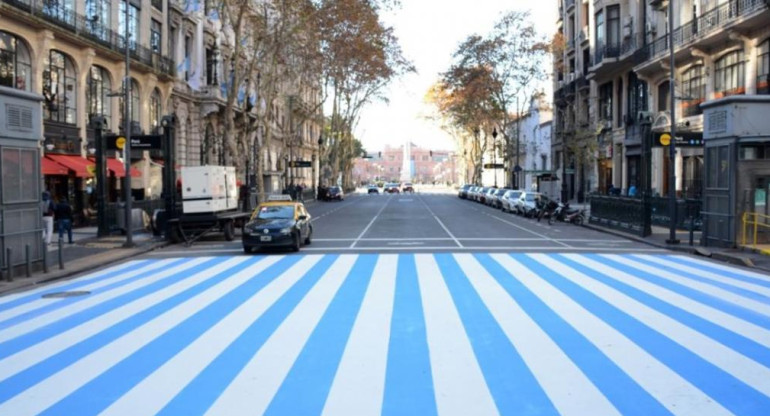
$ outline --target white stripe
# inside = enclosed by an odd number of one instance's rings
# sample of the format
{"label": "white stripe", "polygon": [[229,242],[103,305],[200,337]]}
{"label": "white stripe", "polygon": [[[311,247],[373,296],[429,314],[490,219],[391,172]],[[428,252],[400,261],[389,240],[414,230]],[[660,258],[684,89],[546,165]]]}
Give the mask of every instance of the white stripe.
{"label": "white stripe", "polygon": [[422,197],[419,197],[420,200],[429,212],[439,224],[443,229],[457,245],[458,247],[462,248],[463,246],[460,242],[449,230],[439,218],[432,210],[423,199]]}
{"label": "white stripe", "polygon": [[211,257],[196,258],[174,267],[163,270],[152,276],[133,281],[120,287],[104,292],[89,295],[86,299],[40,315],[34,318],[3,330],[0,333],[0,342],[4,342],[15,338],[88,309],[161,280],[167,278],[172,275],[197,266],[202,263],[211,259]]}
{"label": "white stripe", "polygon": [[[770,316],[770,303],[763,302],[752,299],[718,287],[708,283],[701,282],[661,269],[655,268],[655,275],[659,277],[692,289],[720,300],[732,303],[748,309],[752,311],[763,315]],[[624,258],[618,258],[618,261],[625,262]]]}
{"label": "white stripe", "polygon": [[233,275],[218,286],[201,293],[173,309],[168,311],[142,326],[126,334],[105,346],[56,373],[0,405],[0,414],[16,415],[23,414],[38,414],[111,368],[118,363],[204,308],[237,288],[241,284],[281,259],[277,256],[268,258]]}
{"label": "white stripe", "polygon": [[[656,256],[646,256],[642,255],[638,257],[643,261],[654,263],[660,265],[667,266],[705,279],[743,289],[760,294],[770,298],[770,288],[758,284],[752,283],[729,277],[725,277],[719,274],[673,262],[664,257]],[[620,261],[618,257],[612,259]],[[630,259],[624,256],[623,259]]]}
{"label": "white stripe", "polygon": [[379,257],[359,312],[353,327],[324,407],[323,416],[339,415],[374,416],[381,414],[384,395],[386,370],[397,268],[398,255],[386,254]]}
{"label": "white stripe", "polygon": [[351,242],[350,248],[353,248],[356,244],[366,233],[379,216],[384,210],[387,206],[391,200],[391,198],[388,199],[388,200],[377,213],[368,224],[365,228],[353,242],[352,244]]}
{"label": "white stripe", "polygon": [[448,289],[443,280],[441,272],[433,256],[425,254],[416,254],[415,261],[426,326],[426,332],[436,403],[439,414],[463,416],[470,415],[490,415],[499,414],[476,358],[461,319]]}
{"label": "white stripe", "polygon": [[675,342],[764,394],[770,396],[770,370],[759,363],[737,352],[693,329],[646,305],[610,287],[547,256],[533,253],[532,257],[538,260],[544,265],[595,294],[603,300],[626,313],[650,328],[669,338]]}
{"label": "white stripe", "polygon": [[74,345],[162,302],[173,296],[186,290],[246,260],[246,257],[236,257],[213,267],[204,270],[164,289],[135,300],[131,302],[66,331],[55,335],[17,353],[0,360],[0,382]]}
{"label": "white stripe", "polygon": [[66,279],[55,283],[45,284],[34,289],[24,290],[20,292],[4,295],[0,295],[0,306],[7,303],[21,298],[53,291],[56,289],[66,285],[69,285],[79,280],[86,280],[91,279],[97,276],[126,269],[129,269],[136,265],[139,261],[128,261],[128,262],[101,269],[85,275],[79,276],[75,279]]}
{"label": "white stripe", "polygon": [[[69,290],[88,291],[95,291],[103,287],[125,280],[134,278],[139,274],[164,267],[169,263],[177,259],[165,259],[161,261],[155,261],[143,267],[136,269],[129,267],[127,271],[116,275],[110,278],[97,281]],[[54,302],[60,301],[60,299],[51,299],[40,298],[26,302],[23,304],[0,313],[0,322],[13,318],[50,305]],[[49,286],[35,292],[50,293],[58,292],[55,287]],[[28,296],[36,293],[32,292],[25,292],[24,295]],[[87,277],[82,277],[77,280],[87,279]],[[68,284],[74,283],[69,280]],[[107,273],[110,271],[104,271],[103,273]]]}
{"label": "white stripe", "polygon": [[713,261],[687,256],[666,256],[668,257],[680,259],[686,262],[698,265],[702,265],[714,269],[726,271],[739,274],[744,276],[767,281],[770,281],[770,275],[760,273],[747,270],[744,268],[734,266],[730,266]]}
{"label": "white stripe", "polygon": [[598,349],[623,370],[653,397],[675,415],[707,415],[711,416],[732,415],[729,411],[678,374],[663,364],[624,335],[588,311],[572,299],[548,283],[510,256],[494,253],[491,257],[504,267],[551,309],[584,336]]}
{"label": "white stripe", "polygon": [[305,344],[356,261],[357,255],[343,255],[338,258],[330,268],[276,330],[209,409],[206,415],[230,415],[249,414],[258,415],[263,414],[285,378]]}
{"label": "white stripe", "polygon": [[161,366],[104,411],[102,415],[156,414],[251,325],[297,282],[318,263],[322,256],[312,255],[305,257],[282,274],[208,330],[187,347]]}
{"label": "white stripe", "polygon": [[[743,336],[769,348],[770,348],[770,331],[759,326],[741,319],[710,306],[694,300],[671,290],[661,287],[643,279],[580,255],[572,254],[565,254],[566,257],[606,275],[611,278],[635,288],[670,304],[683,309],[699,317]],[[638,263],[628,260],[627,265],[639,268],[644,266]],[[657,274],[657,269],[645,267],[651,274]]]}
{"label": "white stripe", "polygon": [[508,295],[506,291],[471,254],[456,254],[455,258],[470,282],[508,338],[531,370],[534,376],[561,415],[568,416],[600,415],[605,416],[619,415],[620,413],[582,371],[524,310]]}
{"label": "white stripe", "polygon": [[564,243],[560,241],[524,227],[511,222],[497,216],[484,213],[488,216],[502,222],[510,225],[514,227],[530,233],[550,242],[556,243],[568,248],[572,249],[573,247],[568,244]]}

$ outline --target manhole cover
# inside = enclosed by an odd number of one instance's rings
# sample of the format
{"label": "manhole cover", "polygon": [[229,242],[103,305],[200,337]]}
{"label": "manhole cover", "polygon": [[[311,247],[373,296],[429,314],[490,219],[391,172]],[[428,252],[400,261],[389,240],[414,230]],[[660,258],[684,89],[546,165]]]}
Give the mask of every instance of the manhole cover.
{"label": "manhole cover", "polygon": [[41,296],[43,298],[63,298],[81,296],[89,295],[92,292],[88,291],[67,291],[63,292],[58,292],[48,293]]}

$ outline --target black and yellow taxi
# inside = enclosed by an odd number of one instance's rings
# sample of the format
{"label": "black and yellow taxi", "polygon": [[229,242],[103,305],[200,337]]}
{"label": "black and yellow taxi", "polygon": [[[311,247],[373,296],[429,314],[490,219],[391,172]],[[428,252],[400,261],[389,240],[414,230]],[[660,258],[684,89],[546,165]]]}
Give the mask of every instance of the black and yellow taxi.
{"label": "black and yellow taxi", "polygon": [[245,253],[251,253],[253,249],[257,249],[265,247],[289,247],[294,251],[299,251],[302,244],[310,244],[313,232],[310,215],[301,202],[291,200],[290,195],[273,195],[268,198],[267,202],[261,203],[253,212],[248,223],[244,227],[242,235],[243,248]]}

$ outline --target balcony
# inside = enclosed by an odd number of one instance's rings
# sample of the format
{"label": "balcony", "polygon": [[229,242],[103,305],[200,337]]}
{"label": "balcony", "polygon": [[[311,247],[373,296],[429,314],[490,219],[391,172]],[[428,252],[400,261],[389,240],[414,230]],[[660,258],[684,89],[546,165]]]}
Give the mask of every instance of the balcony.
{"label": "balcony", "polygon": [[[12,6],[30,17],[37,18],[63,29],[76,39],[100,46],[115,53],[125,50],[125,40],[122,35],[110,29],[108,25],[95,19],[88,18],[64,7],[54,7],[40,2],[25,0],[0,0],[0,3],[4,3]],[[161,55],[144,46],[133,42],[129,44],[131,58],[135,61],[148,67],[155,72],[172,77],[175,73],[175,68],[172,59]]]}
{"label": "balcony", "polygon": [[633,64],[634,53],[642,43],[643,39],[642,35],[633,33],[623,38],[622,42],[618,43],[603,45],[597,45],[592,66],[591,71],[594,72],[596,77],[603,77],[611,73],[615,72],[622,67],[629,66]]}
{"label": "balcony", "polygon": [[[741,32],[751,32],[766,27],[770,14],[767,3],[762,0],[732,0],[702,14],[697,18],[673,30],[673,38],[675,50],[679,58],[689,58],[689,48],[707,49],[722,47],[729,39],[728,28]],[[660,59],[668,55],[669,47],[669,35],[665,34],[657,38],[646,46],[646,61],[640,64],[636,69],[642,73],[653,71]]]}

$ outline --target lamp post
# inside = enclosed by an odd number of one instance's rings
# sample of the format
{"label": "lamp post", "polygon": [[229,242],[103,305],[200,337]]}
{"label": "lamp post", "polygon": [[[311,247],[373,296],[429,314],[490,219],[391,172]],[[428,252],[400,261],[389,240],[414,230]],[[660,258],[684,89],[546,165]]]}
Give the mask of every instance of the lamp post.
{"label": "lamp post", "polygon": [[[478,179],[479,181],[479,185],[483,185],[482,175],[483,173],[483,164],[482,166],[483,160],[483,156],[482,152],[479,152],[479,158],[478,171],[479,175]],[[475,139],[475,144],[478,145],[478,140],[479,140],[478,136],[480,131],[478,127],[474,127],[473,131]],[[474,175],[475,177],[475,173],[474,171]],[[473,170],[476,171],[476,169]]]}
{"label": "lamp post", "polygon": [[498,135],[496,128],[494,128],[492,133],[493,139],[493,163],[494,185],[496,189],[497,187],[497,165],[496,161],[497,151],[497,144],[496,139]]}
{"label": "lamp post", "polygon": [[679,241],[676,237],[676,225],[677,221],[676,204],[676,162],[676,134],[675,79],[675,64],[674,47],[673,30],[674,26],[673,7],[673,0],[669,0],[668,11],[668,16],[669,34],[668,34],[670,62],[670,84],[671,128],[671,137],[669,147],[669,173],[668,177],[669,189],[669,215],[670,221],[669,234],[669,238],[665,243],[678,245]]}
{"label": "lamp post", "polygon": [[122,247],[129,248],[134,246],[132,233],[131,214],[132,207],[131,194],[131,180],[130,176],[131,160],[131,100],[130,55],[129,38],[130,34],[129,29],[130,16],[129,12],[130,6],[127,0],[125,3],[125,32],[124,36],[125,46],[125,68],[124,91],[125,134],[124,157],[124,166],[125,170],[124,181],[125,215],[126,241]]}

